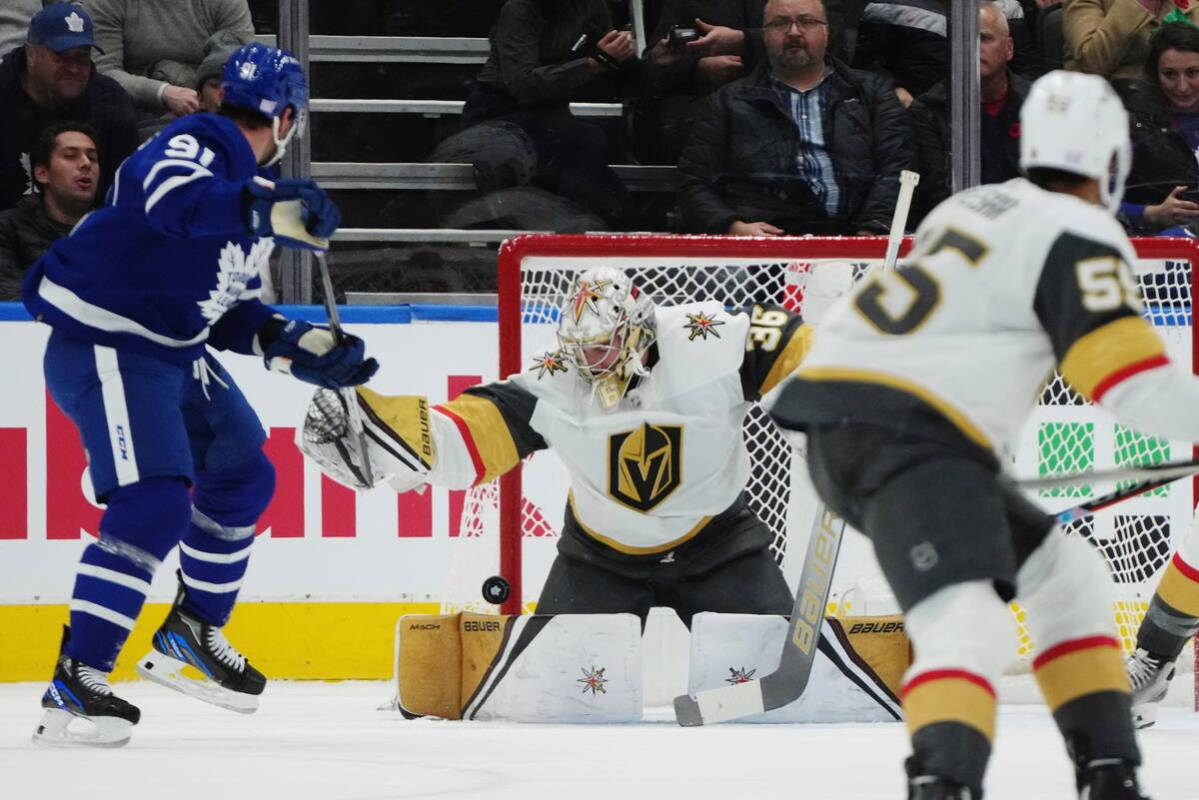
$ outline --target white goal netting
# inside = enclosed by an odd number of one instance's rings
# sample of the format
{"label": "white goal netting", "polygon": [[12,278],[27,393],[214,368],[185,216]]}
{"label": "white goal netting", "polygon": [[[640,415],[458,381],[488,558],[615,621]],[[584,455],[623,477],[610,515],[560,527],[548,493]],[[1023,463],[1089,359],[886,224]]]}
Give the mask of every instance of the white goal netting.
{"label": "white goal netting", "polygon": [[[659,236],[627,237],[543,236],[522,238],[506,244],[500,258],[501,375],[526,368],[535,356],[556,348],[553,331],[570,282],[579,270],[601,265],[625,269],[639,287],[661,306],[715,299],[732,308],[771,302],[798,311],[817,324],[821,312],[867,271],[881,264],[885,243],[880,239],[739,239]],[[445,605],[451,608],[492,609],[483,603],[478,589],[485,578],[501,571],[500,550],[504,541],[520,560],[521,592],[504,610],[532,610],[552,556],[567,494],[564,473],[552,452],[542,452],[525,462],[520,496],[493,483],[468,492]],[[1143,435],[1120,425],[1104,411],[1085,402],[1056,375],[1045,386],[1036,412],[1024,431],[1013,472],[1019,476],[1048,475],[1189,458],[1192,445]],[[1071,531],[1093,542],[1110,565],[1116,586],[1112,609],[1126,647],[1130,646],[1158,576],[1172,552],[1174,541],[1191,523],[1195,497],[1193,481],[1183,479],[1071,526]],[[773,552],[793,582],[802,559],[816,501],[798,455],[756,405],[746,420],[743,431],[752,466],[748,492],[752,509],[775,533]],[[1192,365],[1192,252],[1165,239],[1136,242],[1141,258],[1136,265],[1147,316],[1166,338],[1173,359]],[[830,612],[889,613],[894,609],[864,537],[847,535],[830,605]],[[1061,510],[1114,489],[1110,483],[1041,492],[1040,503],[1049,511]],[[520,524],[500,525],[500,505],[520,504]],[[1021,653],[1027,655],[1033,646],[1022,623]]]}

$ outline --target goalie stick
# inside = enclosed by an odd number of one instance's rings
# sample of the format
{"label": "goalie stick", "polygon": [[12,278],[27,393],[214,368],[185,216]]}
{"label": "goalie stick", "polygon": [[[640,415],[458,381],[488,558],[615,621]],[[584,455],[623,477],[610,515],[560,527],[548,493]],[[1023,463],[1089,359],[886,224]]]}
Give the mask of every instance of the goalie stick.
{"label": "goalie stick", "polygon": [[[814,661],[822,623],[832,585],[832,580],[845,528],[846,521],[822,503],[818,507],[801,572],[787,636],[777,669],[759,679],[698,692],[695,696],[679,695],[674,702],[677,722],[684,728],[728,721],[779,708],[798,699],[806,688]],[[918,173],[905,170],[900,173],[900,190],[888,237],[883,270],[893,270],[895,266],[914,190],[919,181]]]}
{"label": "goalie stick", "polygon": [[[347,406],[347,415],[351,431],[357,434],[359,472],[362,481],[368,489],[374,487],[374,479],[370,462],[367,439],[358,404],[356,391],[351,387],[338,390]],[[316,251],[316,257],[323,287],[324,301],[330,328],[339,344],[345,341],[345,334],[341,324],[336,304],[325,251]],[[347,463],[352,466],[353,459],[346,458]]]}

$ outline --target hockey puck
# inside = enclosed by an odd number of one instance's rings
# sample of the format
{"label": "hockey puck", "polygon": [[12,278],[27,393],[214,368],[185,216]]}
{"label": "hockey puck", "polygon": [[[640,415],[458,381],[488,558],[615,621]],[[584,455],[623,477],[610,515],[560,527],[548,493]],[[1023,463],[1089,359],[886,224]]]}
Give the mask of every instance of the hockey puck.
{"label": "hockey puck", "polygon": [[497,605],[501,604],[507,600],[510,594],[511,588],[509,582],[501,575],[492,576],[485,580],[482,586],[482,595],[485,602]]}

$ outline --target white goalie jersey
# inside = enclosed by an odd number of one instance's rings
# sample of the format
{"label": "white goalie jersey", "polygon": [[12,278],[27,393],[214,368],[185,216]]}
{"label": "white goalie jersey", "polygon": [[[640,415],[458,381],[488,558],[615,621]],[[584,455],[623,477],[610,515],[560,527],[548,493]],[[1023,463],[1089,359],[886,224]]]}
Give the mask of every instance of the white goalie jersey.
{"label": "white goalie jersey", "polygon": [[1194,438],[1199,432],[1196,383],[1189,374],[1171,366],[1163,342],[1142,315],[1139,290],[1130,266],[1136,254],[1110,212],[1072,196],[1043,190],[1023,178],[961,192],[938,206],[920,225],[913,250],[896,271],[876,271],[829,310],[794,381],[784,389],[770,413],[791,428],[849,418],[890,427],[919,428],[922,413],[930,408],[977,446],[1001,455],[1011,455],[1021,427],[1055,365],[1080,395],[1110,407],[1118,417],[1142,430],[1175,438]]}
{"label": "white goalie jersey", "polygon": [[[743,440],[742,423],[753,402],[787,376],[805,354],[811,331],[798,316],[779,308],[758,306],[730,314],[718,303],[708,302],[656,309],[656,342],[649,352],[648,373],[639,377],[614,409],[601,410],[562,352],[546,352],[512,379],[470,388],[452,401],[427,409],[423,397],[388,397],[360,388],[360,402],[373,446],[380,442],[408,455],[421,454],[426,473],[412,481],[460,489],[495,479],[536,449],[554,448],[570,476],[568,512],[587,536],[624,554],[647,555],[671,550],[700,532],[711,518],[734,505],[749,477],[749,460]],[[394,478],[397,465],[383,458],[382,470]]]}

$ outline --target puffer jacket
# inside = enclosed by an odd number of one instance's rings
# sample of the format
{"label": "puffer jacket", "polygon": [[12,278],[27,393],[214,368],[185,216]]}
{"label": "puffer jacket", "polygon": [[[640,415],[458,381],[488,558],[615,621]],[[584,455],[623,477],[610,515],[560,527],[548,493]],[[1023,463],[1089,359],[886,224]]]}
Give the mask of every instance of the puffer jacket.
{"label": "puffer jacket", "polygon": [[915,163],[914,139],[906,111],[897,100],[891,82],[880,76],[851,68],[830,58],[831,73],[826,77],[828,95],[823,130],[843,196],[844,217],[832,219],[796,169],[800,136],[781,95],[770,83],[767,65],[761,65],[746,77],[722,87],[707,100],[707,108],[699,115],[679,163],[682,182],[679,204],[684,227],[697,232],[724,233],[734,220],[769,222],[791,233],[853,234],[861,229],[886,233],[898,195],[898,174]]}
{"label": "puffer jacket", "polygon": [[0,300],[20,300],[22,281],[28,268],[46,251],[55,240],[70,233],[72,225],[54,221],[44,212],[41,196],[36,194],[23,197],[14,208],[0,212]]}

